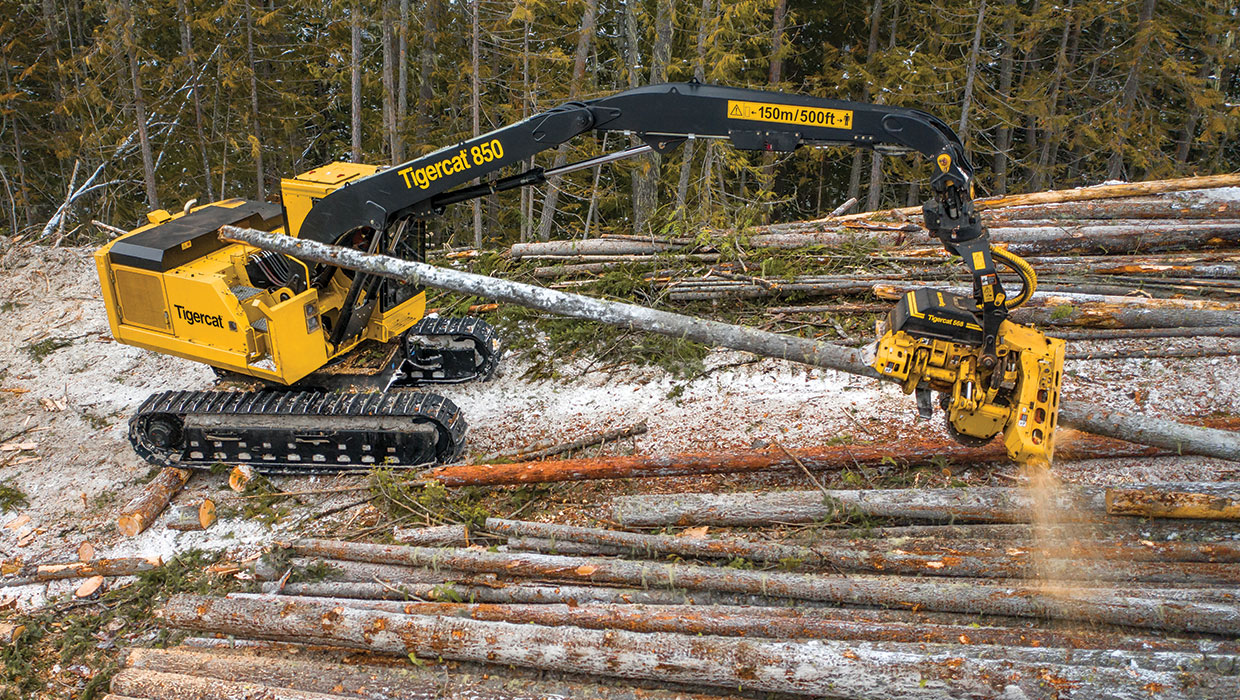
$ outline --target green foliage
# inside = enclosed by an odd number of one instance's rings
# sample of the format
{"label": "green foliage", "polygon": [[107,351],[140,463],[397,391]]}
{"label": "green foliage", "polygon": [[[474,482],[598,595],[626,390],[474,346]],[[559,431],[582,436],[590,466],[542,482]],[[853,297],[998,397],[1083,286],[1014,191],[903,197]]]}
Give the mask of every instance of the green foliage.
{"label": "green foliage", "polygon": [[1076,309],[1073,305],[1063,304],[1056,307],[1053,311],[1051,317],[1052,320],[1059,320],[1066,319],[1072,316]]}
{"label": "green foliage", "polygon": [[480,527],[491,514],[481,502],[488,493],[486,489],[471,487],[450,490],[438,481],[421,481],[407,473],[385,469],[374,469],[370,476],[371,493],[376,497],[376,507],[387,511],[389,517],[398,518],[412,515],[422,519],[429,518],[438,522],[455,522]]}
{"label": "green foliage", "polygon": [[21,491],[18,487],[11,485],[11,480],[6,480],[0,483],[0,512],[6,513],[11,510],[27,506],[29,502],[25,493]]}
{"label": "green foliage", "polygon": [[72,344],[72,340],[63,338],[54,337],[51,337],[26,345],[24,349],[28,356],[35,361],[40,363],[49,355],[57,350]]}
{"label": "green foliage", "polygon": [[[919,108],[957,127],[970,65],[977,65],[965,136],[981,193],[1091,184],[1115,176],[1133,179],[1233,171],[1240,151],[1240,73],[1233,41],[1235,6],[1216,2],[1157,3],[1149,21],[1139,16],[1140,3],[1082,0],[1072,3],[986,3],[978,56],[970,55],[980,1],[910,0],[876,3],[789,2],[786,28],[773,50],[770,0],[674,4],[670,37],[660,40],[658,2],[600,4],[577,97],[587,98],[654,81],[691,79]],[[3,0],[0,90],[0,166],[7,179],[0,226],[36,232],[62,204],[71,180],[95,186],[68,206],[65,232],[83,243],[103,240],[90,219],[131,227],[146,210],[141,143],[134,133],[135,101],[129,56],[142,88],[158,199],[171,211],[190,198],[257,197],[259,155],[268,194],[284,178],[351,155],[350,19],[347,6],[292,0],[273,9],[226,0],[186,3],[164,0],[135,4],[130,18],[121,3]],[[805,149],[789,154],[752,154],[701,140],[692,148],[599,168],[563,179],[553,236],[633,232],[635,220],[649,221],[642,231],[713,237],[703,231],[818,216],[848,197],[854,158],[847,148]],[[406,109],[392,126],[406,158],[457,142],[473,133],[470,83],[477,71],[482,131],[514,122],[567,101],[584,2],[480,3],[482,55],[476,68],[461,28],[470,26],[471,3],[416,3],[395,29],[407,39]],[[383,106],[393,93],[384,86],[379,10],[366,6],[361,56],[361,160],[378,164],[391,163]],[[491,246],[531,237],[541,215],[542,186],[529,201],[512,192],[483,201],[483,239]],[[926,195],[930,165],[924,157],[882,157],[882,205],[913,204]],[[469,205],[450,207],[434,228],[459,243],[473,236]],[[627,138],[612,136],[574,140],[565,154],[569,163],[626,145]],[[653,172],[655,196],[635,212],[634,173]],[[869,156],[857,161],[864,196]],[[739,240],[723,244],[725,260],[739,253]],[[783,67],[779,84],[770,86],[772,61]],[[635,45],[629,45],[625,14],[632,15]],[[675,202],[686,163],[683,207]],[[556,156],[547,152],[535,164],[547,167]]]}
{"label": "green foliage", "polygon": [[[178,556],[160,567],[140,574],[135,583],[106,590],[97,601],[66,602],[47,606],[31,614],[12,617],[8,621],[24,625],[25,629],[16,642],[0,648],[0,681],[19,690],[23,697],[41,697],[48,687],[50,670],[53,665],[84,664],[95,674],[74,697],[89,699],[106,696],[109,679],[117,671],[116,650],[139,640],[144,644],[162,645],[175,641],[171,632],[157,625],[153,612],[174,593],[222,594],[239,589],[241,583],[230,577],[223,578],[207,573],[204,569],[217,558],[213,555],[192,551]],[[101,645],[99,635],[114,634],[118,637],[114,645]]]}

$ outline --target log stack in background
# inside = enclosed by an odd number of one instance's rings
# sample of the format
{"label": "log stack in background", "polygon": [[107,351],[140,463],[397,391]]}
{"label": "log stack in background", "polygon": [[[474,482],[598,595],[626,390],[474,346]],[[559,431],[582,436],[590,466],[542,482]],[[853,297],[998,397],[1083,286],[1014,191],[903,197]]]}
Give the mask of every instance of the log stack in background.
{"label": "log stack in background", "polygon": [[[1014,317],[1016,321],[1049,327],[1068,340],[1129,340],[1145,338],[1206,337],[1192,354],[1181,349],[1163,352],[1167,356],[1240,355],[1240,298],[1240,174],[1099,187],[981,200],[977,204],[994,243],[1027,258],[1037,271],[1042,292]],[[645,265],[636,275],[665,303],[740,303],[766,305],[770,321],[777,326],[813,326],[821,314],[853,315],[884,312],[889,306],[872,304],[873,294],[885,299],[912,287],[968,287],[967,271],[952,261],[920,225],[920,209],[912,208],[761,227],[746,232],[747,255],[724,254],[706,242],[690,239],[644,239],[625,236],[518,244],[509,251],[514,259],[541,262],[531,273],[553,288],[588,289],[620,266]],[[796,275],[763,275],[763,260],[775,255],[793,255],[799,262]],[[1074,360],[1160,355],[1157,345],[1137,351],[1081,352]]]}

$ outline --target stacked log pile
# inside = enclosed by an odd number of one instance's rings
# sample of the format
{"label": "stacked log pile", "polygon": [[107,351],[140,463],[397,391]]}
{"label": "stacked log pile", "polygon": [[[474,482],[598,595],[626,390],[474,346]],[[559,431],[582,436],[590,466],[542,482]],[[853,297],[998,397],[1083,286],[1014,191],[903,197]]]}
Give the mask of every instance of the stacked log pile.
{"label": "stacked log pile", "polygon": [[[1050,505],[1061,515],[1050,539],[1034,538],[1032,503],[1024,489],[941,489],[619,497],[613,501],[608,529],[490,518],[480,526],[500,547],[428,547],[304,539],[286,543],[288,567],[254,593],[173,597],[158,613],[164,626],[200,635],[174,650],[132,650],[113,682],[112,693],[139,698],[269,697],[273,698],[488,697],[704,697],[697,694],[776,694],[845,698],[1233,698],[1240,692],[1240,535],[1231,519],[1240,491],[1225,485],[1190,483],[1119,489],[1065,487]],[[865,529],[822,529],[839,517],[865,520]],[[1071,575],[1049,582],[1034,576],[1047,563]],[[327,573],[321,580],[301,580],[310,571]]]}
{"label": "stacked log pile", "polygon": [[[977,204],[994,243],[1026,258],[1038,272],[1040,294],[1015,316],[1017,321],[1050,327],[1068,340],[1105,340],[1176,337],[1208,337],[1193,355],[1223,355],[1240,353],[1240,282],[1240,176],[1231,175],[1089,188],[983,200]],[[620,236],[514,245],[509,253],[514,259],[538,262],[531,274],[553,288],[587,289],[618,268],[639,276],[653,296],[672,304],[729,302],[765,305],[772,325],[815,326],[821,314],[852,315],[884,312],[889,306],[873,303],[873,295],[886,298],[912,287],[968,288],[967,270],[952,261],[920,224],[920,210],[912,208],[761,227],[745,233],[739,255],[695,239],[644,239]],[[763,274],[763,261],[780,256],[795,274]],[[1111,357],[1105,353],[1082,354],[1078,359]]]}

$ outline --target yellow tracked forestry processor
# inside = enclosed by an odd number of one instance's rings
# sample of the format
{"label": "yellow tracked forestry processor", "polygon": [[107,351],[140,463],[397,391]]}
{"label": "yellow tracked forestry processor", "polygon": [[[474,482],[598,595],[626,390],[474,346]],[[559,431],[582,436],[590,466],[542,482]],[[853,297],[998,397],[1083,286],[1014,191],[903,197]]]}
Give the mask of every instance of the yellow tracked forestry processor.
{"label": "yellow tracked forestry processor", "polygon": [[[668,153],[690,138],[713,138],[743,150],[788,152],[803,146],[867,148],[890,154],[920,152],[934,161],[933,198],[924,205],[925,227],[970,268],[973,281],[972,298],[924,288],[907,294],[889,315],[887,329],[874,347],[874,368],[915,394],[922,415],[932,412],[931,391],[938,391],[951,433],[966,443],[985,442],[1002,433],[1010,456],[1020,461],[1051,460],[1064,344],[1007,320],[1007,313],[1032,295],[1037,280],[1025,261],[991,246],[972,204],[972,171],[959,138],[943,121],[917,110],[688,82],[649,86],[559,107],[390,168],[337,162],[282,181],[280,203],[228,200],[176,212],[152,211],[147,224],[108,244],[95,257],[114,338],[121,342],[209,364],[222,373],[244,376],[267,386],[252,391],[171,391],[150,396],[130,421],[130,439],[137,453],[152,463],[204,467],[217,463],[245,463],[267,472],[316,473],[385,466],[411,467],[454,459],[462,451],[467,426],[450,399],[412,387],[489,379],[495,371],[501,348],[492,328],[478,319],[425,318],[426,294],[413,284],[303,261],[283,254],[219,240],[221,226],[242,226],[404,259],[424,260],[428,222],[451,205],[545,182],[549,178],[645,153]],[[392,344],[393,354],[371,383],[381,391],[338,392],[326,367],[367,341]],[[528,166],[532,157],[587,133],[633,134],[643,144],[549,170]],[[1023,285],[1019,295],[1006,296],[995,267],[997,261],[1014,270]]]}

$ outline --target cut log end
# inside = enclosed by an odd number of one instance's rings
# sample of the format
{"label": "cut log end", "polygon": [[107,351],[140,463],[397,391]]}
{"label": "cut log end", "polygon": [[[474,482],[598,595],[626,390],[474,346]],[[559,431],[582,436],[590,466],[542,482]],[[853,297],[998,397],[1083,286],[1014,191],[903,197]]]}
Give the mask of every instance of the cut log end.
{"label": "cut log end", "polygon": [[175,507],[167,527],[174,530],[187,531],[199,531],[207,529],[216,521],[216,510],[215,503],[210,499],[204,499],[201,503]]}

